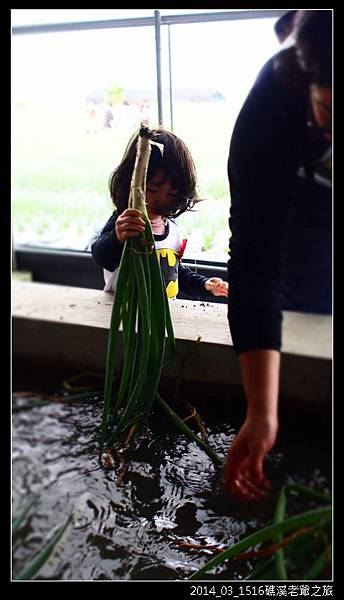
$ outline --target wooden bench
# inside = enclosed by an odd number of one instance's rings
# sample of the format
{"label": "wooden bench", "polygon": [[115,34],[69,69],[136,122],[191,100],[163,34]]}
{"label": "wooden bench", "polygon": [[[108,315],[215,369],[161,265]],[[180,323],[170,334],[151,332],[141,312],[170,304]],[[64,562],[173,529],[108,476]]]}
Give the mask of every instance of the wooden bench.
{"label": "wooden bench", "polygon": [[[24,359],[36,360],[43,364],[67,365],[76,369],[105,369],[108,332],[110,321],[113,298],[112,294],[98,290],[13,280],[12,288],[13,342],[14,359]],[[183,379],[193,381],[225,385],[240,384],[238,364],[232,345],[227,318],[227,306],[223,304],[181,300],[176,299],[169,302],[177,345],[177,356],[164,368],[164,377],[176,378],[183,362]],[[332,318],[328,316],[289,312],[285,312],[283,322],[283,337],[281,383],[281,392],[292,397],[298,397],[317,403],[331,401],[332,368]]]}

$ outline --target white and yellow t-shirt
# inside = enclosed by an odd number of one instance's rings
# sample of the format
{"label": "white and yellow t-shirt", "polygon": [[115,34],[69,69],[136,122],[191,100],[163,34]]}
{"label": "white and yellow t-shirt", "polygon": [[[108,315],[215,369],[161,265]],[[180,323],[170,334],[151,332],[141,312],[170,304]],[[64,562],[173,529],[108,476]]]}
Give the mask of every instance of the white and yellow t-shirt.
{"label": "white and yellow t-shirt", "polygon": [[[169,298],[175,297],[179,293],[178,276],[178,272],[181,255],[185,246],[185,242],[181,237],[179,229],[175,222],[166,218],[165,227],[165,233],[158,235],[154,234],[155,246],[166,287],[167,294]],[[103,269],[105,284],[104,291],[114,291],[116,285],[119,267],[113,272]]]}

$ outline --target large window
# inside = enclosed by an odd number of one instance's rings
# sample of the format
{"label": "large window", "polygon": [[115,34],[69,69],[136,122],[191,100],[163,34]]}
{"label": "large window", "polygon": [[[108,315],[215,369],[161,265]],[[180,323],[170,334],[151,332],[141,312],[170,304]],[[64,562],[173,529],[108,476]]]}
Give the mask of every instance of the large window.
{"label": "large window", "polygon": [[[197,167],[200,196],[206,200],[197,206],[197,211],[180,216],[179,223],[185,228],[188,239],[185,257],[221,261],[226,261],[228,257],[228,218],[230,200],[227,173],[227,165],[230,137],[237,114],[259,70],[268,58],[276,52],[278,45],[273,29],[274,18],[176,25],[170,27],[172,93],[173,105],[172,113],[174,130],[190,147]],[[254,47],[254,52],[249,51]]]}
{"label": "large window", "polygon": [[97,228],[101,227],[112,211],[107,186],[108,177],[121,158],[130,135],[139,126],[144,100],[149,100],[152,120],[156,121],[156,99],[153,94],[156,78],[154,56],[155,49],[154,30],[149,27],[29,35],[14,37],[13,45],[12,179],[14,239],[17,243],[37,243],[61,248],[84,249]]}
{"label": "large window", "polygon": [[[158,124],[155,30],[152,25],[101,29],[12,35],[12,201],[14,242],[59,248],[84,250],[96,231],[102,227],[113,209],[108,190],[109,175],[121,159],[129,138],[144,118],[152,127]],[[207,22],[210,10],[205,10],[203,22],[161,24],[162,106],[163,122],[187,143],[193,155],[198,172],[200,196],[205,199],[194,212],[181,216],[179,222],[188,240],[186,258],[226,261],[228,248],[228,214],[230,202],[226,168],[230,137],[237,113],[261,66],[279,47],[272,27],[277,17]],[[48,12],[51,21],[139,17],[153,16],[153,10],[66,10],[42,11],[31,9],[31,22],[42,22]],[[24,24],[30,16],[30,10],[13,10],[13,25]],[[191,11],[163,10],[160,14],[167,14]]]}

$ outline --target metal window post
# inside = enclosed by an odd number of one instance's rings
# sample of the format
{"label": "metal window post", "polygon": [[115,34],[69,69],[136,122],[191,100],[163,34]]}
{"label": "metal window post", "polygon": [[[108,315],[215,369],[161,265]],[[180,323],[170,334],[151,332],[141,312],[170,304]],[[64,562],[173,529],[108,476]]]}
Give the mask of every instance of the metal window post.
{"label": "metal window post", "polygon": [[169,66],[169,89],[170,111],[170,121],[171,131],[173,131],[174,124],[173,121],[173,103],[172,82],[172,67],[171,46],[170,25],[168,25],[168,44]]}
{"label": "metal window post", "polygon": [[156,55],[157,77],[157,91],[158,113],[158,121],[160,126],[163,126],[162,103],[162,96],[161,73],[161,55],[160,32],[160,14],[159,10],[155,10],[154,13],[155,35],[156,47]]}

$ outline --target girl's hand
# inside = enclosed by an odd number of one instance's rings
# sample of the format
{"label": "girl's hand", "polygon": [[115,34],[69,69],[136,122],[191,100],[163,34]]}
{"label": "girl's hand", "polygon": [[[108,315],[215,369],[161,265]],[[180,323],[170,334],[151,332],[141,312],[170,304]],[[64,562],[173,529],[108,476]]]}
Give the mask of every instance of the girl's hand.
{"label": "girl's hand", "polygon": [[205,288],[209,291],[215,296],[228,296],[228,282],[225,281],[220,278],[216,277],[212,277],[205,282]]}
{"label": "girl's hand", "polygon": [[141,211],[134,209],[128,209],[121,213],[118,217],[115,224],[115,229],[116,235],[119,241],[123,243],[129,238],[137,236],[140,232],[144,231],[145,227],[145,223],[141,216]]}

